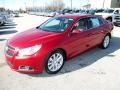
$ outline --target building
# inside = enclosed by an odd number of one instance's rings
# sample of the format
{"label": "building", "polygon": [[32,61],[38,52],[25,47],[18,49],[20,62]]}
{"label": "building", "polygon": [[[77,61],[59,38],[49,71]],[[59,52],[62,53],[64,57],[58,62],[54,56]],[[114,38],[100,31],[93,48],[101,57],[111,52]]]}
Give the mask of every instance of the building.
{"label": "building", "polygon": [[5,8],[1,7],[0,8],[0,12],[6,11],[5,10]]}
{"label": "building", "polygon": [[88,9],[91,8],[91,4],[86,4],[88,5],[85,5],[82,7]]}
{"label": "building", "polygon": [[[98,0],[100,1],[96,0],[90,0],[89,4],[90,8],[98,9],[103,8],[119,8],[120,6],[120,0]],[[87,4],[82,7],[85,8],[85,6],[89,5]],[[86,9],[88,8],[87,6]]]}
{"label": "building", "polygon": [[120,8],[120,0],[111,0],[111,7],[114,8]]}

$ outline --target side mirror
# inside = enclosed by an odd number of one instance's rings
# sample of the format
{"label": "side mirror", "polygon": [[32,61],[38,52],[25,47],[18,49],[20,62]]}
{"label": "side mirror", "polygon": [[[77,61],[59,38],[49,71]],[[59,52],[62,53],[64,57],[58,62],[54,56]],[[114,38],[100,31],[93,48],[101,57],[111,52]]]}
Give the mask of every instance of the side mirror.
{"label": "side mirror", "polygon": [[37,29],[41,26],[37,26],[36,29]]}
{"label": "side mirror", "polygon": [[81,30],[77,29],[75,29],[71,32],[74,33],[81,33]]}

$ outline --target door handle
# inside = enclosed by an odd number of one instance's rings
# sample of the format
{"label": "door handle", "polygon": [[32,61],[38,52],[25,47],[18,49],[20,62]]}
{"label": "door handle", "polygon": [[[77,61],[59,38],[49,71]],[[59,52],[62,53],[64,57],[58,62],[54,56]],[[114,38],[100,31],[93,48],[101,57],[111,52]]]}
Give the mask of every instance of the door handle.
{"label": "door handle", "polygon": [[87,34],[87,37],[90,37],[91,35],[92,34]]}
{"label": "door handle", "polygon": [[102,31],[101,29],[101,33],[104,33],[103,29]]}
{"label": "door handle", "polygon": [[93,34],[93,33],[89,33],[88,36],[94,35]]}
{"label": "door handle", "polygon": [[86,47],[90,47],[89,43],[88,45],[87,43]]}
{"label": "door handle", "polygon": [[95,33],[89,33],[88,36],[97,34]]}

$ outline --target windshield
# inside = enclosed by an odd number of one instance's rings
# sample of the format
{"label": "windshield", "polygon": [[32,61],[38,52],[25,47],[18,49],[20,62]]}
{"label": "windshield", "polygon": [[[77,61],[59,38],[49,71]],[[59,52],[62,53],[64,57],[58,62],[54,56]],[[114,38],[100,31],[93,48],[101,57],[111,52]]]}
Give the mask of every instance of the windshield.
{"label": "windshield", "polygon": [[113,13],[114,10],[110,9],[109,10],[105,10],[102,12],[107,13]]}
{"label": "windshield", "polygon": [[56,32],[61,32],[65,31],[65,30],[73,20],[74,19],[60,17],[54,17],[56,18],[52,18],[47,21],[37,28],[40,29],[41,29],[45,31]]}

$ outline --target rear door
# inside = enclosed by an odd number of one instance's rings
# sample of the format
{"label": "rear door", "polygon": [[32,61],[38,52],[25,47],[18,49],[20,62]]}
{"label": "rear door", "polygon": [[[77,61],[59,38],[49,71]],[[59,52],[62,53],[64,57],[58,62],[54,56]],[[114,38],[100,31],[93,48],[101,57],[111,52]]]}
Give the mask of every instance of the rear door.
{"label": "rear door", "polygon": [[88,37],[92,38],[91,39],[90,43],[89,41],[89,46],[92,47],[100,43],[102,39],[103,35],[102,31],[104,30],[102,30],[103,28],[102,29],[103,22],[99,20],[101,19],[97,17],[89,17],[87,27],[88,25],[88,28],[86,32],[87,34],[88,32]]}

